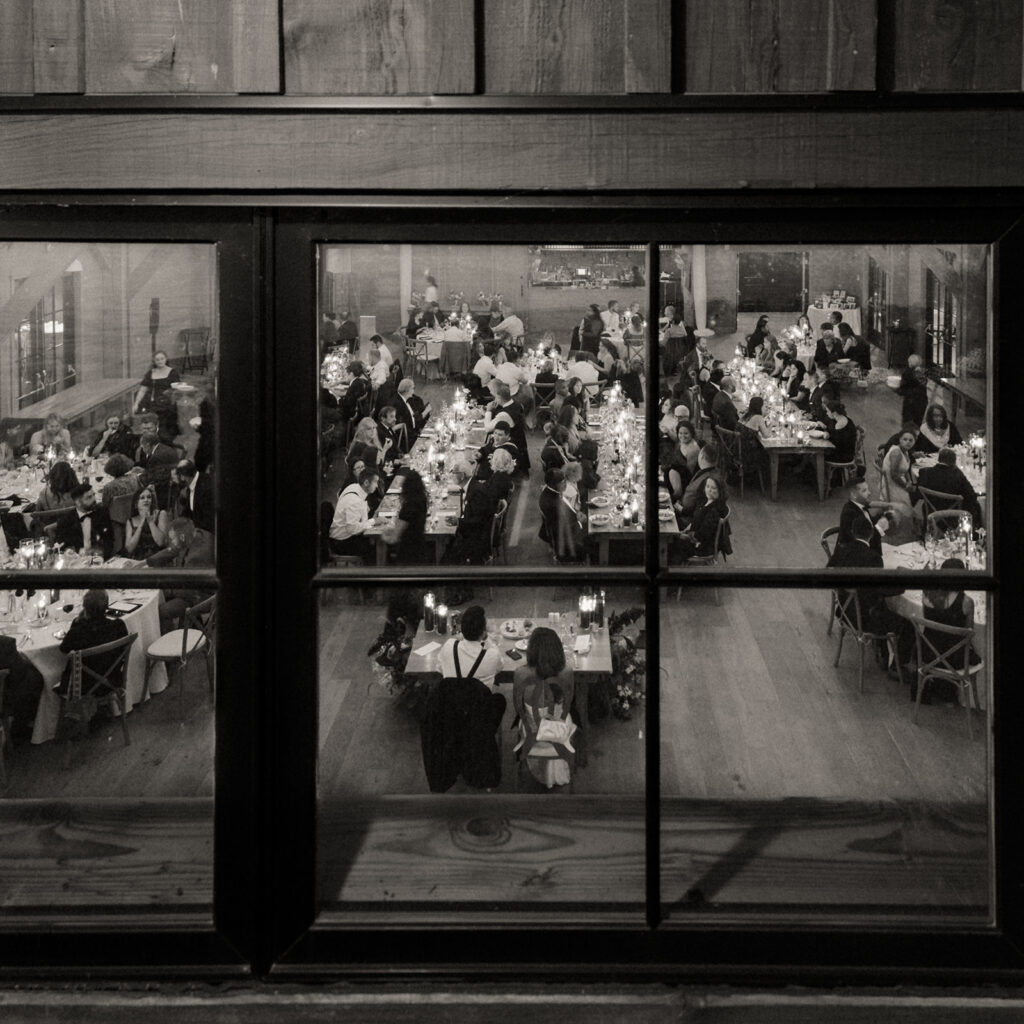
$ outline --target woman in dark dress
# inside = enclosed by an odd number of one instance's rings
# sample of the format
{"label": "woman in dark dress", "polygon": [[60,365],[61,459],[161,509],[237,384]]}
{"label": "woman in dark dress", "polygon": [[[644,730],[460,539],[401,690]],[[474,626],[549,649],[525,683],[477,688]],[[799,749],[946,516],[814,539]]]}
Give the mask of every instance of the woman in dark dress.
{"label": "woman in dark dress", "polygon": [[944,407],[936,403],[927,407],[913,451],[924,454],[933,454],[945,447],[962,444],[962,438],[955,424],[951,422]]}
{"label": "woman in dark dress", "polygon": [[[709,476],[704,485],[704,502],[696,508],[693,519],[685,531],[680,535],[676,548],[677,554],[683,560],[693,557],[706,557],[716,554],[715,545],[719,521],[726,518],[729,513],[725,484],[713,476]],[[731,546],[725,533],[727,526],[723,526],[723,533],[720,539],[720,549],[726,554],[731,554]]]}
{"label": "woman in dark dress", "polygon": [[[922,593],[923,618],[931,622],[963,629],[973,629],[975,609],[973,600],[962,590],[955,591],[926,589]],[[958,637],[925,628],[924,635],[938,652],[944,653],[960,642]],[[941,564],[941,570],[965,571],[965,563],[959,558],[948,558]],[[972,668],[981,665],[982,659],[971,645],[969,652],[969,664]],[[963,666],[962,655],[954,655],[952,660],[956,667]]]}
{"label": "woman in dark dress", "polygon": [[135,495],[132,504],[132,513],[125,525],[125,537],[124,554],[133,559],[144,561],[167,546],[168,516],[166,512],[158,508],[152,488],[145,487]]}
{"label": "woman in dark dress", "polygon": [[604,329],[604,323],[601,317],[599,306],[595,304],[591,304],[580,325],[579,339],[581,349],[596,356],[599,350],[600,336]]}
{"label": "woman in dark dress", "polygon": [[768,319],[767,315],[761,315],[758,319],[756,325],[747,342],[747,358],[755,358],[758,346],[762,344],[768,336],[769,333],[767,329]]}
{"label": "woman in dark dress", "polygon": [[416,470],[407,470],[404,475],[400,498],[400,508],[395,521],[385,533],[384,538],[393,551],[395,561],[397,565],[424,564],[427,560],[425,538],[428,498],[422,478]]}
{"label": "woman in dark dress", "polygon": [[854,460],[856,449],[857,429],[852,420],[847,417],[844,404],[834,400],[829,400],[824,403],[826,422],[816,425],[827,432],[828,439],[834,446],[835,450],[829,454],[829,462],[850,462]]}
{"label": "woman in dark dress", "polygon": [[153,356],[153,362],[140,384],[133,411],[137,413],[153,412],[158,416],[160,427],[160,440],[170,445],[181,432],[178,422],[177,407],[173,385],[180,384],[181,380],[177,370],[169,365],[166,352],[158,349]]}

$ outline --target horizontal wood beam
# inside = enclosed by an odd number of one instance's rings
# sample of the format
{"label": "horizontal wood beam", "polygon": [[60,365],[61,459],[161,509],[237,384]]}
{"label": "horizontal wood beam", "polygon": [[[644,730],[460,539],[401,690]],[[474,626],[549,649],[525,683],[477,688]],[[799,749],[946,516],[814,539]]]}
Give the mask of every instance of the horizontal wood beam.
{"label": "horizontal wood beam", "polygon": [[1024,179],[1024,111],[1011,110],[847,113],[840,118],[825,112],[586,114],[382,114],[294,113],[218,114],[0,115],[0,134],[5,140],[5,158],[0,164],[0,190],[192,190],[499,191],[844,188],[1009,187]]}

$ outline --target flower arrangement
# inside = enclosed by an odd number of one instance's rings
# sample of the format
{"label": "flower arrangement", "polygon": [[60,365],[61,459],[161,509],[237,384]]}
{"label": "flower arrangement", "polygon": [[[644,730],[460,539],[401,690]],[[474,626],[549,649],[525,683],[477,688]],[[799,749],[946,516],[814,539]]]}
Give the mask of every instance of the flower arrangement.
{"label": "flower arrangement", "polygon": [[611,685],[611,709],[616,718],[626,721],[632,718],[632,709],[641,703],[644,698],[645,671],[646,665],[642,650],[637,645],[643,628],[638,624],[645,614],[644,609],[636,607],[617,613],[611,613],[608,618],[608,624],[612,662]]}
{"label": "flower arrangement", "polygon": [[453,309],[458,309],[465,300],[465,294],[461,291],[451,290],[448,294],[448,302]]}
{"label": "flower arrangement", "polygon": [[476,297],[479,302],[484,305],[489,305],[496,302],[500,303],[503,297],[502,293],[497,293],[490,295],[485,294],[482,290],[478,292]]}
{"label": "flower arrangement", "polygon": [[409,306],[410,310],[415,309],[422,309],[425,305],[425,293],[415,291],[411,293]]}
{"label": "flower arrangement", "polygon": [[422,681],[406,675],[404,670],[410,654],[416,625],[405,615],[397,615],[386,621],[381,632],[368,649],[367,655],[371,660],[371,668],[374,681],[390,695],[397,697],[400,704],[417,716],[426,704],[427,686]]}

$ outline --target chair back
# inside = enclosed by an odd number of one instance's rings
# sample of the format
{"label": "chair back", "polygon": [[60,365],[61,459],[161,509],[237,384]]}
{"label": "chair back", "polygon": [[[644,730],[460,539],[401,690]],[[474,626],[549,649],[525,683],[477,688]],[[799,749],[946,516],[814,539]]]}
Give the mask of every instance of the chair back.
{"label": "chair back", "polygon": [[880,498],[884,501],[889,501],[889,491],[888,478],[884,469],[884,458],[882,454],[878,454],[875,459],[873,465],[878,474],[878,487]]}
{"label": "chair back", "polygon": [[69,508],[32,512],[30,520],[30,532],[33,537],[39,539],[46,531],[50,540],[55,532],[59,518],[68,512]]}
{"label": "chair back", "polygon": [[495,553],[501,546],[502,535],[504,531],[505,521],[507,511],[509,504],[506,499],[500,499],[497,505],[497,509],[492,518],[490,541],[490,554],[492,558]]}
{"label": "chair back", "polygon": [[189,641],[189,629],[199,630],[208,647],[209,652],[213,650],[213,643],[216,624],[216,593],[186,609],[184,627],[182,631],[182,646],[181,661],[184,665],[187,661],[190,650]]}
{"label": "chair back", "polygon": [[[974,629],[943,624],[915,616],[910,616],[914,629],[919,677],[943,678],[959,685],[967,684],[970,673],[970,658]],[[937,634],[950,637],[950,645],[943,650],[937,649],[934,638]]]}
{"label": "chair back", "polygon": [[944,511],[962,508],[963,499],[961,495],[938,491],[923,487],[918,488],[924,503],[924,511],[927,518],[936,511]]}
{"label": "chair back", "polygon": [[715,427],[716,433],[726,453],[728,462],[742,472],[742,452],[739,431],[733,431],[719,425]]}
{"label": "chair back", "polygon": [[858,593],[856,589],[849,589],[844,591],[833,591],[833,596],[835,601],[836,613],[842,627],[858,636],[864,635],[862,611]]}
{"label": "chair back", "polygon": [[552,383],[535,383],[533,387],[535,399],[535,408],[537,413],[547,410],[550,415],[551,409],[551,402],[556,393],[556,384]]}
{"label": "chair back", "polygon": [[864,451],[865,431],[863,427],[859,426],[856,429],[856,436],[854,460],[855,465],[859,467],[866,467],[866,459]]}
{"label": "chair back", "polygon": [[134,494],[117,495],[112,499],[108,508],[108,513],[113,527],[114,539],[114,552],[117,553],[123,550],[126,537],[126,524],[131,515]]}
{"label": "chair back", "polygon": [[[138,633],[130,633],[115,641],[85,649],[71,652],[71,674],[66,699],[70,701],[77,701],[85,697],[96,695],[103,697],[105,691],[112,693],[123,691],[125,685],[123,668],[131,648],[138,637]],[[104,670],[99,671],[90,664],[86,664],[86,660],[94,662],[97,657],[116,652],[116,656],[111,659]]]}
{"label": "chair back", "polygon": [[827,563],[831,561],[832,556],[834,552],[834,546],[830,547],[829,543],[830,539],[837,536],[839,532],[839,526],[828,528],[821,533],[820,542],[822,548],[826,556]]}
{"label": "chair back", "polygon": [[601,381],[589,383],[583,385],[583,391],[588,400],[598,404],[602,394],[606,386],[605,382]]}
{"label": "chair back", "polygon": [[961,530],[961,522],[965,516],[970,520],[973,533],[973,519],[969,513],[956,509],[944,509],[936,511],[929,512],[926,519],[926,528],[927,534],[936,537],[946,536],[950,531],[959,534]]}

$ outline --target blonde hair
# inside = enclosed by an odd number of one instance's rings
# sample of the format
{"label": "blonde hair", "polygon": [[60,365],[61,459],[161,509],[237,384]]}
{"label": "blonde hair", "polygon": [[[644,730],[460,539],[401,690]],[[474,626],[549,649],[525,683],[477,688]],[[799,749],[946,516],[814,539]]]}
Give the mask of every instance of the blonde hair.
{"label": "blonde hair", "polygon": [[511,473],[515,467],[515,461],[512,456],[507,450],[501,449],[496,449],[493,453],[490,460],[492,469],[496,472],[502,472]]}

